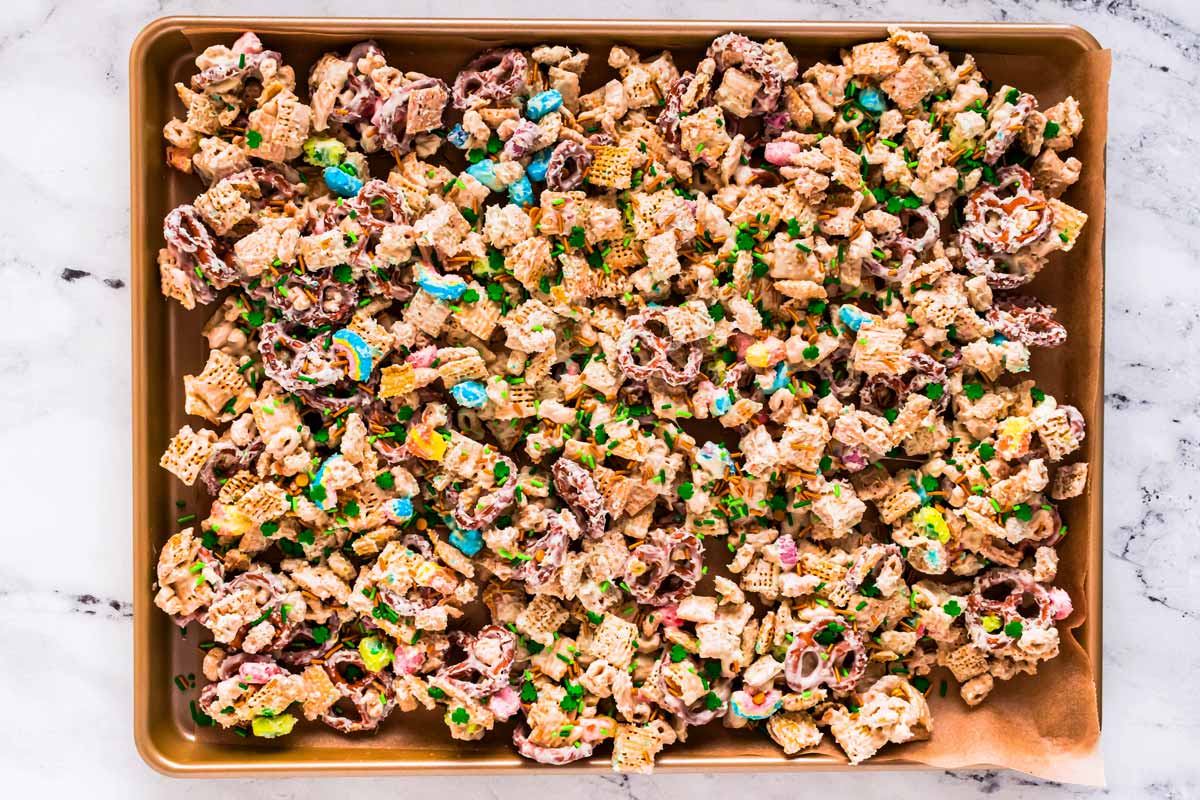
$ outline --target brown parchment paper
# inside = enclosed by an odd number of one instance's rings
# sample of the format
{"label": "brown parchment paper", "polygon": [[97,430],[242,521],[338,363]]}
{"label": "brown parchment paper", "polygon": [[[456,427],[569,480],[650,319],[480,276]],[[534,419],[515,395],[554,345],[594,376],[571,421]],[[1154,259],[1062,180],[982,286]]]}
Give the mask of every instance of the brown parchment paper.
{"label": "brown parchment paper", "polygon": [[[322,52],[373,37],[394,65],[450,79],[477,50],[498,44],[569,43],[591,52],[584,89],[597,87],[610,77],[605,61],[609,45],[623,42],[645,50],[671,48],[680,67],[697,61],[710,38],[730,30],[785,40],[804,66],[837,58],[838,47],[885,37],[887,23],[836,23],[412,20],[180,18],[153,23],[134,46],[131,58],[134,356],[135,612],[135,736],[140,754],[155,768],[173,775],[477,773],[608,770],[607,754],[564,768],[539,767],[514,755],[505,726],[477,743],[454,742],[435,713],[394,714],[375,736],[354,739],[308,723],[279,743],[237,737],[192,723],[187,696],[168,689],[172,674],[200,673],[197,631],[184,639],[149,602],[153,559],[172,530],[175,499],[195,508],[206,500],[200,492],[166,479],[154,466],[168,438],[187,420],[182,410],[181,375],[201,368],[206,354],[199,332],[207,313],[189,314],[159,297],[154,260],[166,211],[202,190],[196,179],[168,170],[161,163],[160,127],[180,110],[169,87],[194,72],[190,61],[209,44],[228,43],[243,30],[254,30],[303,77]],[[1088,224],[1072,253],[1060,254],[1029,288],[1031,293],[1056,306],[1070,334],[1064,347],[1034,352],[1031,373],[1048,392],[1082,409],[1090,429],[1078,458],[1092,464],[1088,492],[1061,507],[1070,532],[1060,547],[1059,585],[1071,595],[1075,611],[1061,626],[1060,656],[1039,666],[1039,674],[998,684],[982,707],[967,708],[947,672],[932,673],[933,737],[928,741],[889,747],[859,769],[1006,767],[1055,781],[1100,785],[1105,781],[1099,745],[1100,573],[1105,151],[1110,57],[1087,33],[1068,26],[904,23],[957,55],[971,51],[993,84],[1008,83],[1036,94],[1043,109],[1072,94],[1080,102],[1087,124],[1072,153],[1084,162],[1083,178],[1062,199],[1090,214]],[[844,757],[828,735],[818,750],[788,759],[761,731],[733,731],[712,725],[690,731],[688,743],[670,748],[659,757],[660,770],[847,769]],[[945,698],[938,693],[942,678],[950,685]],[[153,66],[163,75],[136,74]]]}

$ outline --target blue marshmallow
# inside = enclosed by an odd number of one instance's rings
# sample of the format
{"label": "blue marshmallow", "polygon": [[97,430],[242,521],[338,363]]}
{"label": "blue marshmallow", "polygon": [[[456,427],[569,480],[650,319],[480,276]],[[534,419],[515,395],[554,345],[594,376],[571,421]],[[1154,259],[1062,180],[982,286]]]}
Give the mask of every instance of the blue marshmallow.
{"label": "blue marshmallow", "polygon": [[467,556],[475,556],[482,548],[484,543],[480,530],[465,529],[454,520],[452,516],[444,515],[443,520],[449,530],[448,541]]}
{"label": "blue marshmallow", "polygon": [[930,548],[924,554],[925,560],[930,567],[936,569],[939,565],[939,555],[937,550]]}
{"label": "blue marshmallow", "polygon": [[329,166],[323,170],[323,178],[328,188],[340,197],[347,198],[355,197],[360,191],[363,185],[362,181],[336,166]]}
{"label": "blue marshmallow", "polygon": [[468,557],[472,557],[478,553],[483,547],[484,541],[480,531],[476,530],[466,530],[460,528],[456,529],[452,529],[448,537],[448,541]]}
{"label": "blue marshmallow", "polygon": [[414,515],[414,509],[411,499],[406,497],[391,499],[385,505],[385,515],[390,521],[398,524],[402,524],[412,519]]}
{"label": "blue marshmallow", "polygon": [[867,87],[860,91],[857,97],[857,101],[860,106],[871,113],[880,114],[887,110],[886,99],[883,93],[879,89],[872,87]]}
{"label": "blue marshmallow", "polygon": [[772,383],[769,388],[765,390],[765,394],[770,395],[787,387],[790,381],[788,370],[786,363],[782,361],[777,364],[774,378]]}
{"label": "blue marshmallow", "polygon": [[469,141],[469,135],[462,126],[461,124],[456,124],[447,134],[447,140],[454,146],[460,149],[466,149],[467,142]]}
{"label": "blue marshmallow", "polygon": [[486,187],[494,191],[501,191],[504,187],[496,176],[494,168],[496,163],[489,159],[484,159],[466,168],[466,172]]}
{"label": "blue marshmallow", "polygon": [[563,98],[559,91],[552,89],[540,93],[530,98],[527,104],[525,116],[532,121],[538,121],[547,114],[557,110],[562,106]]}
{"label": "blue marshmallow", "polygon": [[527,177],[522,176],[519,180],[509,185],[508,190],[510,202],[522,207],[531,206],[536,202],[532,185]]}
{"label": "blue marshmallow", "polygon": [[870,321],[870,316],[855,306],[847,304],[840,307],[839,313],[839,317],[843,323],[852,330],[857,332],[864,323]]}
{"label": "blue marshmallow", "polygon": [[481,408],[488,402],[488,398],[485,386],[477,381],[466,381],[457,384],[451,388],[451,395],[460,406],[467,408]]}
{"label": "blue marshmallow", "polygon": [[526,176],[531,180],[540,182],[545,180],[549,162],[554,148],[546,148],[539,151],[533,156],[531,161],[526,168]]}

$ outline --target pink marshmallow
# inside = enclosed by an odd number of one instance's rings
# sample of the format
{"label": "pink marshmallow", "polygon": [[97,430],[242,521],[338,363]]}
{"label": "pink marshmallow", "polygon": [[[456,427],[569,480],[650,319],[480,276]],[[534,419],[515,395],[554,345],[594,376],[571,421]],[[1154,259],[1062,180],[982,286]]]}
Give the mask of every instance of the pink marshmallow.
{"label": "pink marshmallow", "polygon": [[743,333],[736,333],[733,338],[733,342],[736,352],[736,356],[739,361],[744,361],[746,349],[752,344],[756,342],[756,338]]}
{"label": "pink marshmallow", "polygon": [[406,361],[415,368],[424,368],[432,366],[437,357],[438,348],[432,345],[414,352],[407,357]]}
{"label": "pink marshmallow", "polygon": [[667,627],[677,627],[681,626],[682,622],[677,614],[678,605],[668,605],[662,607],[656,612],[661,620],[662,624]]}
{"label": "pink marshmallow", "polygon": [[614,732],[611,719],[604,717],[580,718],[577,723],[582,729],[581,737],[584,742],[591,743],[598,743],[612,736]]}
{"label": "pink marshmallow", "polygon": [[509,719],[520,709],[520,699],[518,693],[511,687],[505,687],[490,697],[487,703],[488,708],[496,717],[502,721]]}
{"label": "pink marshmallow", "polygon": [[844,450],[842,457],[842,463],[847,469],[847,471],[852,473],[860,471],[868,466],[869,462],[864,453],[856,446]]}
{"label": "pink marshmallow", "polygon": [[1058,588],[1050,589],[1050,607],[1052,616],[1056,620],[1062,620],[1068,617],[1073,611],[1073,604],[1068,594],[1063,590]]}
{"label": "pink marshmallow", "polygon": [[798,553],[794,539],[789,535],[783,535],[778,538],[775,543],[778,550],[780,562],[785,565],[790,566],[796,564],[798,560]]}
{"label": "pink marshmallow", "polygon": [[424,650],[416,646],[402,645],[395,649],[393,664],[393,669],[396,674],[403,675],[416,674],[424,664],[426,659],[426,654]]}
{"label": "pink marshmallow", "polygon": [[767,144],[765,148],[765,158],[770,163],[779,166],[789,165],[793,158],[797,157],[800,153],[800,147],[797,143],[788,141],[775,141]]}
{"label": "pink marshmallow", "polygon": [[240,665],[238,675],[243,682],[251,684],[265,684],[274,676],[285,674],[285,670],[275,664],[266,662],[248,662]]}

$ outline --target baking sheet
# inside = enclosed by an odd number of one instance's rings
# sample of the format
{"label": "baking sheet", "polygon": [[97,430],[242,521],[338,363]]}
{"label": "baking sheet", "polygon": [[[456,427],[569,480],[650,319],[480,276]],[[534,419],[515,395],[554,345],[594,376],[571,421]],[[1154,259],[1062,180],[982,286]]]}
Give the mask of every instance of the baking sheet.
{"label": "baking sheet", "polygon": [[[434,713],[395,714],[375,736],[351,738],[308,724],[278,745],[195,727],[187,702],[196,694],[176,691],[171,676],[199,672],[198,630],[183,637],[152,604],[150,586],[156,555],[182,513],[203,512],[203,496],[157,468],[158,455],[176,429],[187,421],[182,409],[182,375],[200,369],[207,353],[199,333],[207,313],[188,313],[159,295],[154,256],[161,244],[161,219],[171,207],[191,200],[200,189],[197,179],[168,170],[162,160],[161,126],[180,109],[171,86],[191,74],[193,56],[209,44],[228,43],[244,30],[254,30],[302,74],[322,52],[374,37],[394,64],[450,79],[477,50],[500,43],[568,42],[593,54],[584,88],[603,84],[608,45],[624,42],[644,50],[670,48],[681,65],[696,62],[709,39],[730,30],[784,40],[803,64],[836,58],[838,47],[885,37],[887,23],[537,21],[228,18],[166,18],[146,27],[131,51],[131,128],[134,478],[135,738],[142,757],[158,770],[176,775],[548,771],[516,756],[503,730],[478,743],[454,742]],[[887,748],[863,768],[1005,766],[1054,780],[1096,784],[1104,782],[1099,750],[1101,469],[1102,419],[1104,159],[1110,56],[1085,31],[1067,26],[903,23],[928,34],[946,50],[973,52],[987,76],[1034,93],[1045,108],[1070,93],[1079,100],[1088,122],[1072,153],[1085,162],[1083,178],[1063,199],[1089,213],[1089,223],[1073,252],[1057,258],[1031,285],[1030,291],[1055,306],[1071,334],[1065,347],[1035,353],[1033,374],[1047,390],[1084,411],[1090,429],[1080,457],[1092,462],[1089,494],[1063,505],[1070,534],[1061,546],[1060,583],[1075,601],[1075,612],[1063,625],[1061,655],[1040,667],[1040,674],[999,684],[983,706],[968,710],[953,687],[944,699],[936,692],[941,675],[931,675],[934,736],[930,741]],[[764,734],[706,726],[660,756],[659,770],[837,769],[846,761],[831,741],[815,752],[787,759]],[[606,755],[568,770],[607,770]]]}

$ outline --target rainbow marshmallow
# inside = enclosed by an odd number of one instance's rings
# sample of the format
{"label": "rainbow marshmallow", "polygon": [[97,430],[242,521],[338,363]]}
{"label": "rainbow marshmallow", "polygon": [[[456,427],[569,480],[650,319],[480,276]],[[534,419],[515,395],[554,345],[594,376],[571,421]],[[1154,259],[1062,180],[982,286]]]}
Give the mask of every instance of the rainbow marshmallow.
{"label": "rainbow marshmallow", "polygon": [[416,281],[420,288],[439,300],[450,302],[454,302],[460,299],[467,290],[466,282],[458,275],[439,275],[426,267],[421,265],[417,270]]}
{"label": "rainbow marshmallow", "polygon": [[324,479],[327,467],[336,460],[343,459],[342,454],[335,454],[326,459],[318,469],[313,478],[313,485],[325,487],[325,495],[323,499],[313,501],[321,510],[327,511],[337,506],[337,497],[336,492],[324,484]]}
{"label": "rainbow marshmallow", "polygon": [[743,690],[735,691],[731,697],[731,703],[734,714],[747,720],[760,720],[768,718],[782,707],[782,694],[777,690],[772,689],[754,696]]}
{"label": "rainbow marshmallow", "polygon": [[368,380],[374,365],[374,351],[358,333],[348,329],[341,329],[333,334],[331,348],[337,351],[347,362],[347,374],[352,380],[360,382]]}

